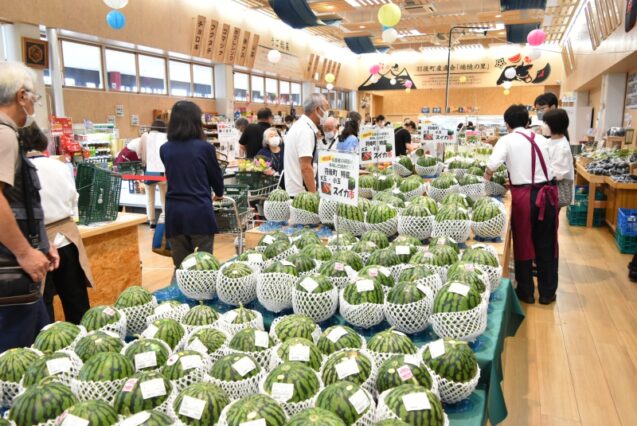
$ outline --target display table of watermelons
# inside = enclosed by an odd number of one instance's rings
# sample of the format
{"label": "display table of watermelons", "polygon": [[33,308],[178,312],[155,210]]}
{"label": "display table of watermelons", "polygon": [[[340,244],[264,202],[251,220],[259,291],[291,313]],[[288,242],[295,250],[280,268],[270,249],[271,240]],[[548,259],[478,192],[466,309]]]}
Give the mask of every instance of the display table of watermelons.
{"label": "display table of watermelons", "polygon": [[[508,279],[503,279],[500,286],[492,293],[488,311],[488,321],[486,330],[471,346],[474,351],[481,370],[480,381],[476,389],[469,398],[457,404],[445,407],[450,420],[450,425],[482,425],[487,423],[498,424],[506,418],[507,410],[501,385],[503,374],[501,359],[505,338],[514,335],[524,318],[524,313]],[[171,285],[154,293],[158,301],[176,300],[194,305],[199,302],[185,298],[175,282]],[[262,313],[265,325],[268,330],[274,319],[280,316],[291,314],[291,310],[275,314],[268,311],[255,301],[246,306]],[[438,338],[430,327],[423,332],[410,336],[418,347]],[[375,334],[390,327],[388,323],[384,322],[370,329],[353,328],[368,339]],[[206,303],[221,313],[234,308],[215,299]],[[322,329],[338,324],[347,324],[339,314],[320,324]]]}

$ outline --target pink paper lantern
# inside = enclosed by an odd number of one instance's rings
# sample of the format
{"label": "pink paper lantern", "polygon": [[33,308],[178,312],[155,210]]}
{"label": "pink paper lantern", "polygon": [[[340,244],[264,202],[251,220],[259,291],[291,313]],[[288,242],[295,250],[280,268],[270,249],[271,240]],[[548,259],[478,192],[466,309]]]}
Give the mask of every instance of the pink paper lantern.
{"label": "pink paper lantern", "polygon": [[407,89],[408,87],[408,89],[412,87],[413,86],[413,82],[409,80],[407,80],[404,84]]}
{"label": "pink paper lantern", "polygon": [[380,65],[376,64],[370,67],[370,74],[378,74],[380,70]]}
{"label": "pink paper lantern", "polygon": [[542,45],[545,41],[546,37],[546,35],[544,31],[540,29],[535,29],[537,30],[533,30],[528,34],[527,39],[527,41],[530,46],[538,46]]}

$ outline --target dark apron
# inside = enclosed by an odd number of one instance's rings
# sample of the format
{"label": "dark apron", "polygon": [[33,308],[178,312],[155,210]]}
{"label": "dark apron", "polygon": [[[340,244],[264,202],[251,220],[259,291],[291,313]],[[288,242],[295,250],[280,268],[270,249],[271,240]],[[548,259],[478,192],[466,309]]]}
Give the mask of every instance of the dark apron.
{"label": "dark apron", "polygon": [[[558,196],[557,187],[550,183],[546,164],[540,149],[535,142],[535,133],[530,137],[523,133],[516,132],[526,138],[531,143],[532,159],[532,185],[511,185],[512,203],[511,220],[514,248],[514,256],[516,261],[526,261],[535,259],[535,250],[532,232],[532,213],[531,206],[532,200],[531,193],[534,188],[539,189],[535,202],[539,211],[538,220],[543,222],[547,203],[556,210],[555,220],[556,222],[555,231],[557,235],[559,221],[558,208]],[[535,185],[536,157],[539,158],[542,169],[546,179],[546,183]],[[556,235],[555,253],[557,257],[558,248]]]}

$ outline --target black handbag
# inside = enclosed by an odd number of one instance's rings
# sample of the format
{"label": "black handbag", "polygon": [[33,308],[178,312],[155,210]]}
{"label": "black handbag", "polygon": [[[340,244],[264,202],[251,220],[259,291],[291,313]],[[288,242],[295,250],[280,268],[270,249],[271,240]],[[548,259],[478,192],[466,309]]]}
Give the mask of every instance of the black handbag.
{"label": "black handbag", "polygon": [[[4,306],[30,304],[37,302],[41,297],[41,287],[43,283],[35,283],[27,272],[22,269],[15,258],[9,258],[0,256],[0,306]],[[34,216],[33,201],[30,196],[29,189],[33,187],[34,183],[31,178],[26,159],[20,145],[20,150],[22,182],[22,188],[27,219],[27,239],[33,248],[38,249],[40,242],[39,228]]]}

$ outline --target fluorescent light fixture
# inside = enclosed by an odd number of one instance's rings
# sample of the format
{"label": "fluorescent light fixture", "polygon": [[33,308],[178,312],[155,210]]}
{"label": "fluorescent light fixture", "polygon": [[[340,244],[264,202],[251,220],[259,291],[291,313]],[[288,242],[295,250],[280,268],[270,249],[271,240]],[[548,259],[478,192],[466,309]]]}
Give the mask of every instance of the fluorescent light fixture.
{"label": "fluorescent light fixture", "polygon": [[416,29],[411,29],[410,31],[409,29],[409,34],[414,36],[418,36],[423,34],[418,30]]}
{"label": "fluorescent light fixture", "polygon": [[345,2],[351,6],[356,8],[361,7],[361,3],[360,5],[356,0],[345,0]]}
{"label": "fluorescent light fixture", "polygon": [[501,14],[497,14],[496,16],[495,14],[495,18],[500,18],[503,16]]}

